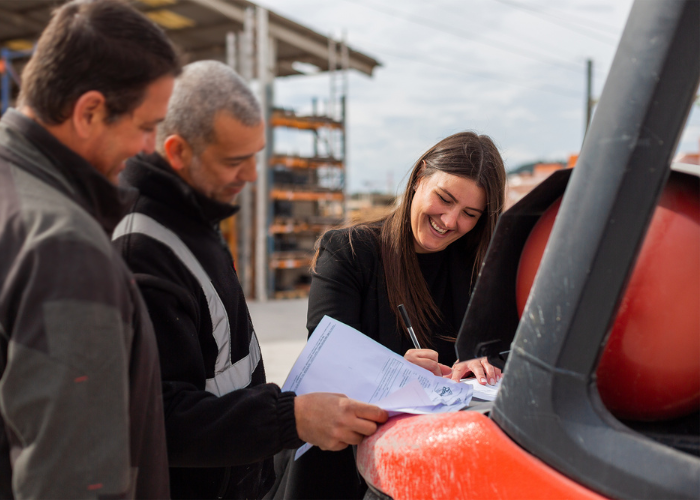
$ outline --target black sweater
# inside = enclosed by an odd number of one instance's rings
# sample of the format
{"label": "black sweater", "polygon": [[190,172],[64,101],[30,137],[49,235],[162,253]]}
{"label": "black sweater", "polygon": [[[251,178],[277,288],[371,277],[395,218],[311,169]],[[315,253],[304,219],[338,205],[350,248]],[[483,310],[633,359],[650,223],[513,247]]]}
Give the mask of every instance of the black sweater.
{"label": "black sweater", "polygon": [[[152,235],[132,233],[115,239],[115,244],[135,273],[154,325],[160,354],[172,498],[253,498],[262,496],[274,479],[270,457],[281,450],[300,446],[294,416],[294,392],[281,393],[278,386],[266,383],[262,359],[253,367],[248,386],[217,395],[211,393],[207,381],[213,379],[220,349],[213,335],[212,317],[203,286],[172,250]],[[236,213],[234,207],[216,202],[198,193],[178,177],[163,158],[156,154],[131,158],[121,180],[138,189],[140,195],[133,212],[147,216],[169,229],[183,242],[202,267],[221,300],[230,326],[229,346],[220,347],[224,357],[230,351],[230,363],[234,364],[258,349],[245,299],[235,271],[232,258],[218,230],[218,222]]]}
{"label": "black sweater", "polygon": [[[309,336],[326,314],[351,326],[400,355],[413,347],[412,343],[391,309],[388,298],[379,242],[379,225],[371,228],[360,228],[353,230],[350,239],[350,229],[330,230],[321,239],[316,267],[312,277],[307,323]],[[442,363],[451,366],[456,359],[454,343],[440,338],[435,334],[454,338],[459,330],[470,296],[474,253],[468,249],[466,239],[462,238],[440,253],[418,255],[419,265],[432,297],[444,317],[441,321],[431,327],[432,348],[436,350]]]}

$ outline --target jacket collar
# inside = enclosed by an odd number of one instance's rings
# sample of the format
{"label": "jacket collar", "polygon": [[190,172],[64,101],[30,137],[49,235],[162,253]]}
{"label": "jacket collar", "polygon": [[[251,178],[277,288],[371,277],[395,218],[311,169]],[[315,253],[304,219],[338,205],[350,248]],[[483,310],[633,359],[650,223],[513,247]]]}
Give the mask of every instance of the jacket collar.
{"label": "jacket collar", "polygon": [[176,173],[165,159],[157,153],[147,155],[141,154],[128,160],[126,168],[121,175],[121,182],[138,189],[141,194],[165,205],[185,215],[199,219],[209,224],[216,224],[233,215],[239,210],[238,206],[218,202],[207,197],[197,191],[188,184]]}
{"label": "jacket collar", "polygon": [[[17,166],[28,171],[72,199],[96,219],[107,233],[111,234],[118,223],[128,212],[136,199],[137,194],[136,190],[118,188],[112,184],[86,160],[63,144],[43,127],[33,120],[14,109],[10,109],[3,115],[0,125],[11,130],[14,141],[3,146],[19,159]],[[39,163],[25,160],[29,157],[46,160]],[[32,149],[37,150],[41,155],[32,154]]]}

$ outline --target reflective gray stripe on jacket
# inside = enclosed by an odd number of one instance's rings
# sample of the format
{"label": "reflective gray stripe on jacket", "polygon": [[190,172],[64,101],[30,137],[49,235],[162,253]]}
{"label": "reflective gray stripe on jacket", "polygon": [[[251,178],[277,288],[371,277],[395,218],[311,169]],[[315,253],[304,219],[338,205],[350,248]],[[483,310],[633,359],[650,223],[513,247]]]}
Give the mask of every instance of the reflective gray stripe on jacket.
{"label": "reflective gray stripe on jacket", "polygon": [[198,281],[206,298],[213,328],[212,334],[217,344],[218,353],[215,365],[215,378],[207,379],[205,389],[209,392],[218,396],[246,387],[250,384],[253,373],[261,358],[260,348],[254,330],[252,333],[248,355],[233,364],[231,363],[230,342],[230,326],[229,319],[224,306],[209,277],[199,262],[182,240],[173,232],[155,220],[141,213],[130,213],[116,227],[112,236],[113,240],[129,234],[138,233],[148,236],[160,242],[170,248],[173,252]]}

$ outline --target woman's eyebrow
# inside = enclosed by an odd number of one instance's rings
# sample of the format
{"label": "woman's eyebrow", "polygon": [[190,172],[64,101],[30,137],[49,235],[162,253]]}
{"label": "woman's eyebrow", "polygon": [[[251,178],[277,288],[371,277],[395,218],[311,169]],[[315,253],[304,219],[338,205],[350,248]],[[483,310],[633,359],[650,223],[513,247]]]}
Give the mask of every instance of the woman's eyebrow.
{"label": "woman's eyebrow", "polygon": [[[447,190],[444,188],[440,187],[438,188],[442,191],[456,203],[459,203],[455,196]],[[485,211],[476,208],[470,207],[465,207],[465,209],[476,211],[483,214],[484,212]]]}

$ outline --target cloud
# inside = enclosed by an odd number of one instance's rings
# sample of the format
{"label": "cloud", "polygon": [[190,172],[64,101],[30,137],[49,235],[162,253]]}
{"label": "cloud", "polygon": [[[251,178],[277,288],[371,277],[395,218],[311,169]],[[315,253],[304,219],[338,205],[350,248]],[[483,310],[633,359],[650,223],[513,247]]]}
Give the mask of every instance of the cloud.
{"label": "cloud", "polygon": [[[490,135],[502,150],[509,168],[533,160],[563,158],[578,150],[582,141],[586,58],[595,60],[595,94],[600,93],[632,0],[618,0],[609,4],[590,0],[540,0],[526,4],[539,12],[530,13],[495,0],[435,0],[429,4],[416,0],[405,0],[399,3],[386,0],[262,0],[271,9],[323,34],[346,32],[350,46],[383,62],[372,78],[353,73],[349,79],[348,116],[348,174],[350,191],[362,190],[371,185],[385,186],[390,177],[398,187],[405,173],[424,150],[451,133],[469,129]],[[329,93],[328,75],[277,79],[275,86],[275,104],[310,113],[312,96],[327,100]],[[577,24],[595,26],[594,33],[601,33],[600,41],[575,31]]]}

